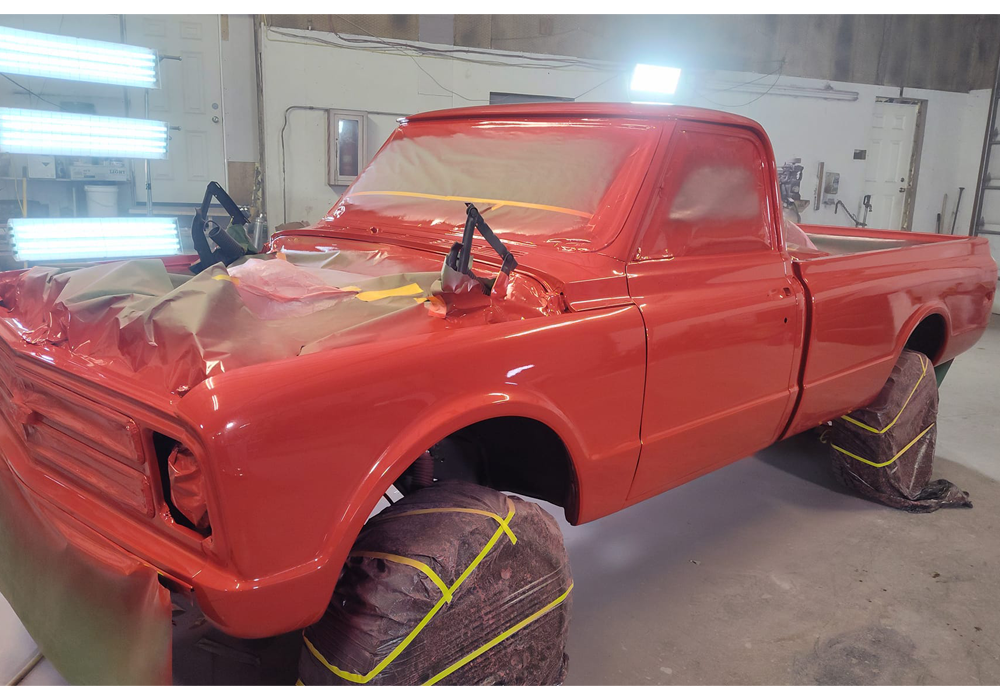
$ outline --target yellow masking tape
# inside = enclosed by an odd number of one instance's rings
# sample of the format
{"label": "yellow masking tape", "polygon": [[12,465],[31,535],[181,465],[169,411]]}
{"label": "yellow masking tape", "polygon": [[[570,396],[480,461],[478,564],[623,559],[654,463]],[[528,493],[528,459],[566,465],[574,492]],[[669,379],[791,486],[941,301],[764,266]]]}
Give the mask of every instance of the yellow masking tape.
{"label": "yellow masking tape", "polygon": [[[422,288],[414,282],[408,285],[391,289],[366,291],[358,293],[355,298],[361,301],[370,302],[392,297],[404,297],[408,296],[413,297],[424,294]],[[352,288],[345,291],[354,291]]]}
{"label": "yellow masking tape", "polygon": [[856,460],[876,468],[881,468],[893,463],[906,452],[928,432],[934,425],[933,423],[925,429],[888,461],[881,463],[875,463],[852,453],[842,448],[835,444],[831,443],[831,447],[840,452]]}
{"label": "yellow masking tape", "polygon": [[593,217],[592,213],[566,208],[540,204],[463,196],[452,196],[400,191],[368,191],[364,192],[350,192],[347,198],[365,196],[396,196],[445,201],[484,203],[555,212],[588,218]]}
{"label": "yellow masking tape", "polygon": [[[311,654],[330,671],[339,677],[350,682],[361,684],[366,684],[375,677],[383,670],[409,646],[419,633],[433,618],[446,602],[446,598],[442,596],[431,609],[409,634],[373,669],[367,675],[344,671],[333,665],[316,649],[304,633],[303,639]],[[511,500],[508,514],[504,521],[477,556],[463,572],[447,591],[452,595],[482,561],[504,533],[505,529],[509,529],[509,524],[516,511]]]}
{"label": "yellow masking tape", "polygon": [[388,553],[365,551],[352,551],[348,556],[355,557],[365,557],[388,560],[410,566],[422,572],[436,584],[441,591],[444,598],[449,601],[451,600],[451,593],[446,585],[440,577],[427,565],[417,560],[410,558]]}
{"label": "yellow masking tape", "polygon": [[842,419],[876,434],[883,434],[895,425],[922,381],[926,374],[928,362],[921,356],[920,359],[923,371],[918,381],[914,386],[906,400],[893,420],[884,429],[877,429],[867,425],[847,415],[842,416]]}
{"label": "yellow masking tape", "polygon": [[428,686],[434,685],[441,680],[463,666],[472,661],[490,649],[512,636],[517,632],[562,604],[573,589],[573,583],[570,584],[566,591],[553,601],[469,654],[426,681],[423,685]]}
{"label": "yellow masking tape", "polygon": [[393,514],[388,514],[382,519],[389,519],[421,514],[457,512],[482,515],[493,519],[504,529],[512,544],[516,544],[517,538],[500,516],[490,511],[466,508],[432,508],[430,509],[419,509]]}

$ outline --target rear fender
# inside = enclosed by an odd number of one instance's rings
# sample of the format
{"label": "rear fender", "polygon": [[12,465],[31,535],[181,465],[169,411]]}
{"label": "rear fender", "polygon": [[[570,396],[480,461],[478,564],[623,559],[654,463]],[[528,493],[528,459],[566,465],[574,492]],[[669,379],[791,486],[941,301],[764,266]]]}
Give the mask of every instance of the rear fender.
{"label": "rear fender", "polygon": [[894,360],[899,358],[906,344],[917,327],[925,320],[935,314],[941,316],[945,323],[945,337],[941,348],[935,357],[930,358],[935,365],[952,358],[949,354],[949,344],[953,327],[949,310],[942,302],[936,301],[923,305],[913,312],[907,322],[902,326],[895,345],[893,356]]}

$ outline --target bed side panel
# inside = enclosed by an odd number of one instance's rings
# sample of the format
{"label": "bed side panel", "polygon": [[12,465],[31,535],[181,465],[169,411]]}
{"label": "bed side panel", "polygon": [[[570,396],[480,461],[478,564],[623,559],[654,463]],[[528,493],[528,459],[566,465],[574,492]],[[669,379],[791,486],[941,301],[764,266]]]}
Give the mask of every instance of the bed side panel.
{"label": "bed side panel", "polygon": [[811,300],[811,328],[807,346],[801,403],[785,436],[795,434],[869,402],[884,384],[898,355],[912,331],[921,320],[934,313],[944,316],[948,331],[945,344],[935,363],[947,361],[974,345],[987,325],[996,279],[996,267],[983,240],[964,238],[938,243],[796,262],[796,269]]}

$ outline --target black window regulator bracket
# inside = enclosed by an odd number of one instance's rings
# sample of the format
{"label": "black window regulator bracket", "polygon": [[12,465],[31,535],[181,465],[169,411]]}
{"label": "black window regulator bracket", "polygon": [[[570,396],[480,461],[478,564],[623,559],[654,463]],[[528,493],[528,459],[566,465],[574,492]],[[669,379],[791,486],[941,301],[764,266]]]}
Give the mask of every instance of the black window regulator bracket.
{"label": "black window regulator bracket", "polygon": [[[200,258],[198,262],[190,266],[191,272],[195,274],[220,262],[228,266],[247,253],[244,248],[238,243],[223,229],[207,216],[213,197],[219,202],[236,225],[246,225],[249,221],[239,207],[219,183],[213,181],[208,184],[200,207],[194,211],[191,233],[194,246]],[[213,251],[208,242],[209,237],[216,245],[217,249]]]}

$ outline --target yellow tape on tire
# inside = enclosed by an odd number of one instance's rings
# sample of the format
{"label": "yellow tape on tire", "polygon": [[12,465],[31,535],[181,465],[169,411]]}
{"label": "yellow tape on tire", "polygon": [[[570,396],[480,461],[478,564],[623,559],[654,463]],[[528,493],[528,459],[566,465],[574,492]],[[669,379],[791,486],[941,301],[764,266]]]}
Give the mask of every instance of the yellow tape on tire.
{"label": "yellow tape on tire", "polygon": [[[450,602],[455,592],[473,572],[496,544],[506,534],[512,543],[516,543],[517,539],[509,525],[515,513],[514,502],[510,501],[509,511],[505,519],[489,511],[456,508],[422,509],[386,516],[395,517],[428,513],[451,512],[463,512],[479,514],[493,518],[499,523],[498,528],[475,558],[451,586],[446,587],[441,579],[427,565],[410,558],[397,555],[374,552],[352,552],[351,556],[366,556],[386,559],[414,567],[429,577],[442,592],[442,596],[407,636],[380,662],[370,672],[363,674],[345,671],[330,663],[303,633],[304,643],[312,655],[333,674],[351,683],[366,684],[377,676],[409,646],[446,603]],[[433,685],[565,602],[573,587],[572,581],[568,588],[556,599],[431,678],[425,685]]]}

